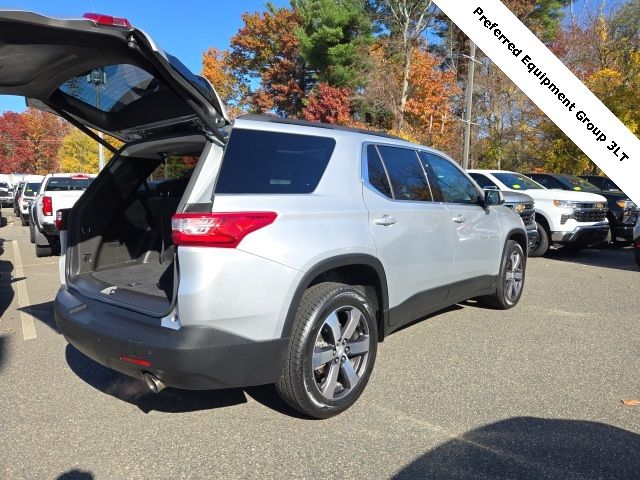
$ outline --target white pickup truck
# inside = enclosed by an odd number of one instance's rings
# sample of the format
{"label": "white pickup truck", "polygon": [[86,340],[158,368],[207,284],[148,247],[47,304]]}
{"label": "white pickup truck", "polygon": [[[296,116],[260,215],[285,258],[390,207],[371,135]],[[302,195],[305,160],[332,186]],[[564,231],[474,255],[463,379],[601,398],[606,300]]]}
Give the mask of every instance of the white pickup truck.
{"label": "white pickup truck", "polygon": [[79,173],[55,173],[46,175],[43,180],[36,198],[33,212],[34,226],[33,231],[36,256],[41,257],[59,253],[60,248],[59,233],[55,223],[57,210],[72,208],[92,181],[95,175]]}
{"label": "white pickup truck", "polygon": [[499,170],[469,170],[468,172],[482,188],[493,188],[504,191],[515,191],[524,192],[535,200],[535,215],[539,237],[537,244],[530,248],[529,257],[543,256],[549,249],[551,245],[556,244],[576,250],[586,247],[600,245],[606,242],[609,227],[607,217],[607,199],[599,194],[546,188],[533,180],[519,173]]}

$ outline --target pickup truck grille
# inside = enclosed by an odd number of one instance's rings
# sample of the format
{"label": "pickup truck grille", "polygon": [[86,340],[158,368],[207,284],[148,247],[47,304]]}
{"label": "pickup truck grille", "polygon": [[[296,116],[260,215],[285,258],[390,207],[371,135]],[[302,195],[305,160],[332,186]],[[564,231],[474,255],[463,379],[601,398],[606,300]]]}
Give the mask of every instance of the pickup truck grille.
{"label": "pickup truck grille", "polygon": [[521,215],[522,220],[526,227],[527,226],[534,225],[535,223],[535,214],[534,212],[530,212],[524,211]]}
{"label": "pickup truck grille", "polygon": [[597,222],[604,221],[606,217],[606,211],[602,210],[593,210],[589,211],[575,211],[573,215],[576,221],[581,222]]}

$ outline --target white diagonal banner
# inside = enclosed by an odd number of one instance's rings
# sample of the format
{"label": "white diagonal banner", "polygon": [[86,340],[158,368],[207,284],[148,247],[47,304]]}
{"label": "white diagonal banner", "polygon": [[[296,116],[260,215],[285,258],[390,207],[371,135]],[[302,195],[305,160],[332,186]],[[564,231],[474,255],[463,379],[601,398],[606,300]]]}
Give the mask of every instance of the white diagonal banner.
{"label": "white diagonal banner", "polygon": [[640,141],[522,22],[499,0],[433,0],[438,6],[557,126],[636,203],[640,206]]}

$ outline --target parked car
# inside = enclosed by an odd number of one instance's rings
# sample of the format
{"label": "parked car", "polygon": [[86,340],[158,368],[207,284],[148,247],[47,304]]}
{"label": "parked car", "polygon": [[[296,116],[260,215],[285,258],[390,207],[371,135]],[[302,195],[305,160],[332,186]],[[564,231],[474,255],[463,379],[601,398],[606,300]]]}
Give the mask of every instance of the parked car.
{"label": "parked car", "polygon": [[587,181],[598,188],[599,190],[606,191],[621,191],[617,184],[607,177],[595,175],[580,175],[579,177]]}
{"label": "parked car", "polygon": [[17,205],[21,220],[22,227],[29,225],[29,206],[35,199],[39,191],[42,182],[43,176],[39,175],[30,175],[23,184],[20,190]]}
{"label": "parked car", "polygon": [[36,205],[33,211],[34,225],[34,239],[36,256],[41,257],[50,255],[59,251],[59,232],[55,225],[55,221],[58,210],[71,208],[80,198],[95,176],[84,173],[56,173],[46,175],[42,181],[37,195],[33,201]]}
{"label": "parked car", "polygon": [[[125,142],[70,212],[60,211],[59,226],[68,244],[64,250],[63,282],[53,306],[60,333],[80,351],[106,366],[144,380],[153,392],[167,385],[193,390],[275,383],[284,400],[309,416],[324,418],[340,413],[353,404],[364,389],[375,361],[377,344],[392,331],[444,306],[477,296],[500,309],[517,305],[524,287],[527,237],[520,217],[502,205],[500,191],[483,192],[457,165],[440,152],[392,137],[337,126],[251,116],[230,121],[212,86],[163,51],[144,33],[121,19],[61,20],[20,12],[0,12],[1,40],[12,55],[1,58],[0,92],[35,96],[29,102],[71,114],[78,124],[101,130]],[[145,180],[173,153],[198,157],[194,171],[157,185],[157,194],[144,188]],[[99,110],[93,107],[95,86],[85,79],[94,68],[108,75]],[[33,75],[46,65],[46,75]]]}
{"label": "parked car", "polygon": [[634,228],[634,239],[633,243],[634,247],[634,253],[636,262],[639,267],[640,265],[640,219],[639,217]]}
{"label": "parked car", "polygon": [[24,182],[21,180],[15,184],[15,186],[12,191],[12,201],[11,203],[15,216],[18,217],[20,216],[19,211],[20,192],[21,192]]}
{"label": "parked car", "polygon": [[625,194],[620,191],[603,190],[584,179],[577,176],[566,174],[542,173],[531,173],[526,175],[547,188],[596,193],[601,195],[606,198],[608,207],[607,214],[610,230],[605,243],[616,243],[620,242],[631,243],[633,239],[633,228],[636,222],[638,215],[638,209],[635,203]]}
{"label": "parked car", "polygon": [[529,252],[529,256],[535,257],[544,255],[554,243],[573,249],[603,244],[606,240],[609,229],[606,217],[607,206],[605,197],[596,194],[584,192],[557,190],[549,190],[524,175],[514,172],[498,170],[469,170],[470,174],[482,188],[487,188],[487,184],[502,191],[524,191],[533,198],[535,202],[536,222],[538,226],[539,240],[538,244]]}
{"label": "parked car", "polygon": [[13,193],[12,188],[10,184],[6,182],[0,182],[0,207],[13,207]]}
{"label": "parked car", "polygon": [[504,205],[512,209],[519,214],[526,229],[527,234],[529,251],[535,249],[539,242],[539,237],[537,225],[535,218],[535,203],[532,197],[524,193],[512,191],[503,191],[504,202],[505,201]]}

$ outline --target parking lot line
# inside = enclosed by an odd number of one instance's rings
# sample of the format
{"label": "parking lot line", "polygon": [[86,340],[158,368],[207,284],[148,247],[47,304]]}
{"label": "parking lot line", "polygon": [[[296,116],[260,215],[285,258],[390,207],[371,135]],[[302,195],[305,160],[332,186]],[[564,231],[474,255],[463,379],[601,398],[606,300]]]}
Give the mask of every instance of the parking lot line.
{"label": "parking lot line", "polygon": [[34,339],[37,337],[34,320],[31,312],[30,303],[26,286],[26,279],[24,278],[24,273],[18,244],[16,240],[12,240],[15,265],[15,276],[19,279],[15,282],[18,295],[18,300],[21,307],[20,311],[20,315],[24,340]]}

